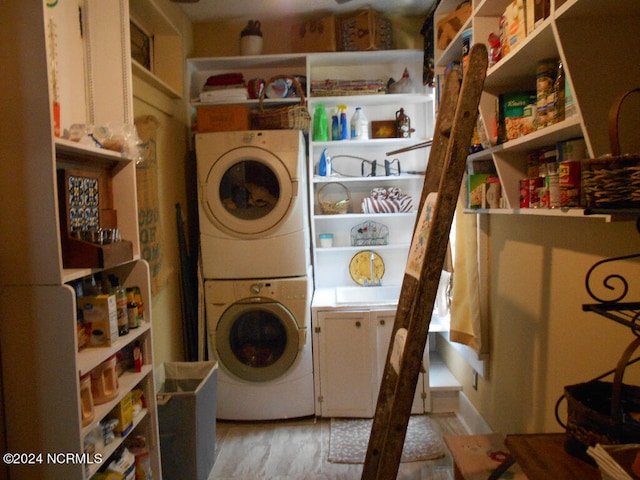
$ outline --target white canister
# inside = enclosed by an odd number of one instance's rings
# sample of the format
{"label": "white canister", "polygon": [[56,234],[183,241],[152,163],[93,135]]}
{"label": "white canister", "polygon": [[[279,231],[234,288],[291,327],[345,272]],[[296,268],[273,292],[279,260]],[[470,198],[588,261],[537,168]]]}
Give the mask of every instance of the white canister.
{"label": "white canister", "polygon": [[331,233],[322,233],[319,235],[320,241],[320,246],[323,248],[329,248],[333,246],[333,234]]}
{"label": "white canister", "polygon": [[91,423],[95,415],[94,404],[91,389],[91,381],[90,374],[88,373],[80,377],[80,390],[81,410],[82,426],[86,426]]}

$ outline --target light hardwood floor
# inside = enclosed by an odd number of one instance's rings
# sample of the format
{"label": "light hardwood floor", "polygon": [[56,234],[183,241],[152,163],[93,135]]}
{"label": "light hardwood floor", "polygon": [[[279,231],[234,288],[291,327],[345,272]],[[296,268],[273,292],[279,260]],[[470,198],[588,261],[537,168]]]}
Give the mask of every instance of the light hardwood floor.
{"label": "light hardwood floor", "polygon": [[[362,469],[362,464],[336,464],[328,461],[330,419],[305,418],[278,422],[225,422],[221,421],[217,422],[216,461],[208,480],[223,480],[232,479],[255,480],[360,480]],[[447,455],[440,459],[430,461],[401,463],[397,478],[404,480],[453,480],[451,457]],[[432,422],[442,435],[468,433],[455,414],[430,414]]]}

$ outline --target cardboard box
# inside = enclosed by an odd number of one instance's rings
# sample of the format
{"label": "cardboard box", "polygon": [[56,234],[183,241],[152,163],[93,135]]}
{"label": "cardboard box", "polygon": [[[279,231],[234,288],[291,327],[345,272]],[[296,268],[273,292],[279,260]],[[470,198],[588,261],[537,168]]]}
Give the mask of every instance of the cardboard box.
{"label": "cardboard box", "polygon": [[516,92],[500,95],[497,101],[498,131],[498,143],[502,143],[506,141],[515,139],[532,132],[535,130],[535,117],[537,97],[536,91],[526,91],[522,92]]}
{"label": "cardboard box", "polygon": [[468,208],[473,209],[481,209],[486,208],[486,188],[487,180],[492,175],[483,173],[481,174],[472,174],[468,175]]}
{"label": "cardboard box", "polygon": [[97,296],[87,296],[79,298],[79,303],[83,312],[83,321],[85,328],[87,347],[102,347],[111,346],[118,338],[117,309],[115,295],[99,295]]}
{"label": "cardboard box", "polygon": [[131,392],[127,392],[122,399],[110,412],[109,417],[117,420],[118,422],[114,429],[114,433],[116,433],[123,437],[127,435],[133,426],[133,400]]}
{"label": "cardboard box", "polygon": [[468,175],[468,208],[475,209],[500,208],[501,192],[501,184],[498,176],[494,174],[480,173]]}
{"label": "cardboard box", "polygon": [[472,13],[472,9],[471,2],[465,2],[459,6],[456,10],[448,14],[437,22],[436,34],[437,48],[441,50],[445,49],[465,24]]}
{"label": "cardboard box", "polygon": [[332,14],[321,18],[293,25],[291,34],[292,50],[296,53],[321,52],[336,52],[336,19]]}
{"label": "cardboard box", "polygon": [[245,105],[217,105],[215,106],[203,106],[197,108],[197,129],[199,133],[227,131],[241,131],[250,129],[249,122],[249,108]]}
{"label": "cardboard box", "polygon": [[337,23],[338,32],[337,37],[337,50],[342,51],[388,50],[392,48],[392,29],[390,21],[374,10],[369,8],[360,12],[346,16],[338,18]]}
{"label": "cardboard box", "polygon": [[525,12],[524,0],[513,0],[507,7],[504,14],[506,30],[506,40],[508,47],[507,52],[513,51],[519,44],[523,42],[527,34]]}

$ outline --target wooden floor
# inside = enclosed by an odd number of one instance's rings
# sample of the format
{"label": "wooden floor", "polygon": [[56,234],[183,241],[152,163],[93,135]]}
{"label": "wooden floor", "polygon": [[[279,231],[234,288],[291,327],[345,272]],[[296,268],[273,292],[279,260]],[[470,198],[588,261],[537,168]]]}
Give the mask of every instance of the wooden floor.
{"label": "wooden floor", "polygon": [[[337,464],[328,462],[330,420],[324,419],[308,418],[278,422],[217,422],[216,461],[209,480],[241,479],[246,480],[311,480],[321,479],[360,480],[362,469],[362,464]],[[446,456],[440,459],[430,461],[401,463],[397,478],[405,480],[452,480],[453,476],[450,457]],[[432,414],[431,419],[442,435],[469,433],[454,414]]]}

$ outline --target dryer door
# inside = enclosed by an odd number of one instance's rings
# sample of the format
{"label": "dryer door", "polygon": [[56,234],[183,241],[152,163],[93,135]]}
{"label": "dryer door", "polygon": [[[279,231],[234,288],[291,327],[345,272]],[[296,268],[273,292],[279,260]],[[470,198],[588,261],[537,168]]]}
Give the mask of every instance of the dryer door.
{"label": "dryer door", "polygon": [[227,372],[241,379],[252,382],[262,382],[276,379],[289,371],[297,358],[301,348],[298,330],[294,316],[284,305],[274,302],[258,303],[251,301],[246,303],[240,302],[231,305],[222,315],[218,322],[215,335],[215,347],[218,360]]}
{"label": "dryer door", "polygon": [[297,194],[298,181],[293,181],[289,172],[281,160],[270,151],[256,147],[238,147],[226,153],[217,159],[209,171],[201,188],[203,206],[209,218],[222,230],[232,235],[245,238],[262,236],[277,228],[287,217],[293,205],[293,199]]}

